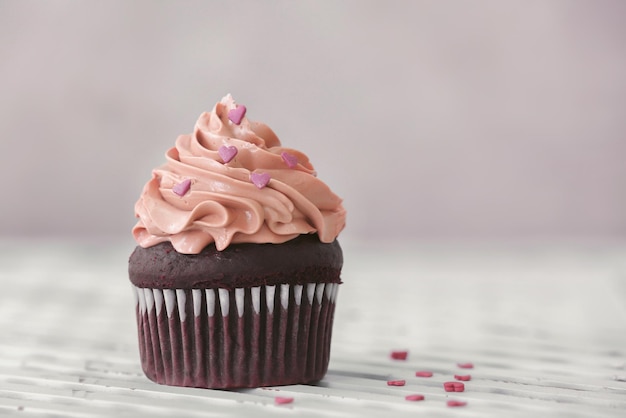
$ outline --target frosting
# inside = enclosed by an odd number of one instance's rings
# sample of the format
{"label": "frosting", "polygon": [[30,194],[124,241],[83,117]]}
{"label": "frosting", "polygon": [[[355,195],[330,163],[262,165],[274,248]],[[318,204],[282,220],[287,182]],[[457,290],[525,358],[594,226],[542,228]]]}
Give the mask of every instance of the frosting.
{"label": "frosting", "polygon": [[248,120],[245,106],[239,105],[228,95],[218,102],[210,113],[200,115],[192,134],[178,136],[174,147],[167,151],[165,164],[155,169],[135,206],[135,211],[138,221],[132,232],[140,247],[149,247],[168,240],[179,253],[196,254],[212,242],[220,252],[231,243],[282,243],[304,234],[317,233],[321,242],[332,243],[344,227],[346,214],[340,198],[331,191],[327,185],[316,177],[316,173],[307,156],[299,151],[282,147],[277,135],[265,124]]}

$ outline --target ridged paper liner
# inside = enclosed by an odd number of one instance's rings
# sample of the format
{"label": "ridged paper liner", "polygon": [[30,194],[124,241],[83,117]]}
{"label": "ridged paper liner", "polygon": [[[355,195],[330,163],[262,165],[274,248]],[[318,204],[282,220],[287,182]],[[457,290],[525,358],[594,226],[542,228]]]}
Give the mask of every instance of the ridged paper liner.
{"label": "ridged paper liner", "polygon": [[303,285],[283,285],[228,289],[153,289],[133,287],[136,305],[141,363],[146,376],[157,383],[169,385],[212,388],[258,387],[312,382],[321,379],[327,371],[335,304],[339,283],[310,283]]}

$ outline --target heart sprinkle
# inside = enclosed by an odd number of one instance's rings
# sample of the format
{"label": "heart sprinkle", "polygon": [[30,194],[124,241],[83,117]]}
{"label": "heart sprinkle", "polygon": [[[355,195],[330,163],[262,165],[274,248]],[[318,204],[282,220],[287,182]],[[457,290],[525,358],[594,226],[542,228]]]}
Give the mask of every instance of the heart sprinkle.
{"label": "heart sprinkle", "polygon": [[181,197],[185,195],[190,189],[191,183],[191,179],[187,179],[182,181],[182,182],[177,184],[172,187],[172,191],[177,195]]}
{"label": "heart sprinkle", "polygon": [[456,375],[455,373],[454,377],[456,380],[463,381],[470,381],[471,379],[471,375]]}
{"label": "heart sprinkle", "polygon": [[458,400],[448,400],[447,402],[447,406],[450,407],[462,407],[467,405],[467,402]]}
{"label": "heart sprinkle", "polygon": [[445,392],[464,392],[465,387],[463,383],[459,382],[446,382],[443,384]]}
{"label": "heart sprinkle", "polygon": [[390,386],[403,386],[407,383],[406,382],[405,380],[389,380],[391,381],[387,381],[387,385]]}
{"label": "heart sprinkle", "polygon": [[467,363],[457,363],[458,368],[469,369],[475,368],[474,367],[473,363],[469,362],[465,362]]}
{"label": "heart sprinkle", "polygon": [[238,149],[234,146],[230,146],[222,145],[218,150],[218,152],[220,156],[225,164],[229,162],[237,155],[238,151]]}
{"label": "heart sprinkle", "polygon": [[428,378],[433,376],[433,373],[430,371],[417,371],[415,374],[416,377],[421,377]]}
{"label": "heart sprinkle", "polygon": [[230,121],[237,125],[239,125],[241,122],[246,113],[247,108],[243,105],[238,105],[237,107],[228,111],[228,117]]}
{"label": "heart sprinkle", "polygon": [[271,178],[269,174],[267,173],[251,173],[250,175],[250,179],[251,181],[257,188],[261,189],[265,187],[269,182]]}
{"label": "heart sprinkle", "polygon": [[291,397],[283,397],[277,396],[279,397],[275,397],[275,404],[280,405],[285,404],[289,404],[293,402],[295,398]]}
{"label": "heart sprinkle", "polygon": [[405,400],[410,401],[420,401],[424,400],[424,395],[418,394],[413,394],[405,396]]}
{"label": "heart sprinkle", "polygon": [[286,163],[289,168],[294,168],[298,165],[298,161],[297,157],[291,154],[286,152],[282,152],[281,155],[282,160]]}
{"label": "heart sprinkle", "polygon": [[408,351],[392,351],[391,354],[391,358],[395,360],[406,360],[408,355]]}

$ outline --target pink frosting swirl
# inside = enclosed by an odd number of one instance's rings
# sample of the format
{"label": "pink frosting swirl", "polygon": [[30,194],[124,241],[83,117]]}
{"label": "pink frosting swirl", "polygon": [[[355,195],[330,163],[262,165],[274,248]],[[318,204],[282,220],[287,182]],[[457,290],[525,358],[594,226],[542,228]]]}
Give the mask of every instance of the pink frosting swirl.
{"label": "pink frosting swirl", "polygon": [[[344,227],[346,214],[340,198],[331,191],[327,185],[318,179],[308,157],[301,152],[283,147],[275,133],[265,124],[250,121],[244,116],[239,124],[233,123],[228,116],[229,111],[238,107],[229,94],[219,102],[210,113],[203,113],[197,121],[193,134],[178,136],[175,146],[166,152],[167,162],[153,171],[151,180],[146,184],[135,206],[135,213],[139,219],[132,232],[139,246],[148,247],[168,240],[179,253],[196,254],[213,241],[219,251],[233,243],[282,243],[303,234],[317,233],[322,242],[332,242]],[[270,179],[265,187],[256,185],[251,181],[251,173],[269,174]],[[236,155],[226,163],[219,153],[220,147],[233,147],[237,149]],[[190,181],[189,190],[177,186]]]}

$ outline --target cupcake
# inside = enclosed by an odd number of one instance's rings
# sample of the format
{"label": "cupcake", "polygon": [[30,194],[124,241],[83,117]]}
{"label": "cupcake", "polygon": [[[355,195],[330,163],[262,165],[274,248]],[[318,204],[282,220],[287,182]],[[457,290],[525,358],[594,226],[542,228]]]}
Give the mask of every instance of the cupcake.
{"label": "cupcake", "polygon": [[210,112],[200,115],[192,134],[178,136],[174,147],[167,151],[165,164],[155,169],[135,206],[137,222],[132,232],[138,245],[129,258],[129,275],[135,296],[141,365],[147,377],[160,384],[208,388],[234,388],[282,385],[315,382],[324,376],[328,367],[334,312],[343,261],[342,250],[336,238],[345,225],[345,212],[341,200],[319,179],[305,154],[282,146],[276,134],[264,123],[249,121],[245,108],[226,95]]}

